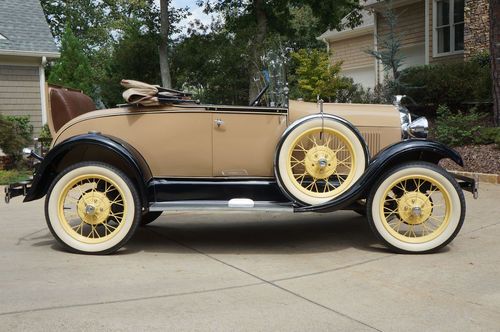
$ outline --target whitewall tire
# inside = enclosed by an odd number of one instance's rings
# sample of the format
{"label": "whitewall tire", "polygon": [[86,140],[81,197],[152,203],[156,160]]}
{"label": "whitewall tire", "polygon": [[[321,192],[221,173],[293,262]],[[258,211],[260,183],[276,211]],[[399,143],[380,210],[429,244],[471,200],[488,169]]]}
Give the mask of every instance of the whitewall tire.
{"label": "whitewall tire", "polygon": [[425,162],[414,162],[400,165],[387,172],[374,187],[368,199],[367,207],[368,219],[371,228],[381,241],[395,251],[402,253],[426,253],[435,251],[449,244],[456,236],[463,225],[465,214],[465,201],[463,193],[456,181],[448,172],[433,164]]}
{"label": "whitewall tire", "polygon": [[365,143],[356,132],[343,122],[331,117],[316,117],[307,120],[293,128],[286,136],[277,151],[275,166],[276,177],[281,187],[292,200],[304,205],[318,205],[329,201],[343,193],[362,176],[366,167],[367,158]]}
{"label": "whitewall tire", "polygon": [[52,233],[58,242],[67,250],[78,253],[99,254],[106,254],[114,252],[124,245],[134,233],[141,219],[141,209],[139,196],[136,189],[128,177],[121,171],[107,164],[95,162],[83,162],[74,165],[61,172],[53,182],[46,197],[45,208],[46,221]]}

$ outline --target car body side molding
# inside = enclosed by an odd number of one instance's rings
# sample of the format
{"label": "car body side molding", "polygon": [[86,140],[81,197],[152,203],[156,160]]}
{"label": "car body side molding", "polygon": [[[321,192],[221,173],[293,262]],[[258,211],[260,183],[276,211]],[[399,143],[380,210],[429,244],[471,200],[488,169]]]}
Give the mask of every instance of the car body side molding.
{"label": "car body side molding", "polygon": [[463,167],[463,160],[459,153],[441,143],[433,141],[414,139],[409,139],[389,146],[382,150],[373,158],[365,172],[358,181],[351,186],[346,192],[330,201],[320,205],[299,207],[295,207],[295,212],[330,212],[344,208],[356,202],[357,200],[365,198],[371,188],[383,173],[402,163],[413,161],[425,161],[438,164],[440,160],[448,158],[452,160],[459,165]]}
{"label": "car body side molding", "polygon": [[117,138],[103,135],[98,133],[90,133],[72,137],[58,144],[50,150],[43,160],[36,168],[31,187],[27,193],[24,202],[32,201],[43,197],[47,192],[53,179],[57,176],[56,169],[59,162],[71,151],[82,151],[82,161],[86,160],[83,156],[85,152],[90,148],[98,148],[103,149],[119,158],[126,168],[128,174],[136,185],[141,196],[142,203],[144,207],[148,207],[147,190],[147,183],[151,180],[152,176],[151,172],[146,162],[140,153],[133,147],[127,143]]}

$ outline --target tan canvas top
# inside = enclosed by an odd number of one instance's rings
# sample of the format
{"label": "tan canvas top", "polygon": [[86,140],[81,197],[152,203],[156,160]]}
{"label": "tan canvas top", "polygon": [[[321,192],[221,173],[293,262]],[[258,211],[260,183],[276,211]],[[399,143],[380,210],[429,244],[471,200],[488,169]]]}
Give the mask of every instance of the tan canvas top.
{"label": "tan canvas top", "polygon": [[128,104],[139,104],[145,106],[155,106],[166,103],[180,101],[187,101],[191,100],[189,93],[161,87],[162,86],[154,85],[134,80],[129,80],[123,79],[120,84],[127,89],[123,93],[123,97]]}

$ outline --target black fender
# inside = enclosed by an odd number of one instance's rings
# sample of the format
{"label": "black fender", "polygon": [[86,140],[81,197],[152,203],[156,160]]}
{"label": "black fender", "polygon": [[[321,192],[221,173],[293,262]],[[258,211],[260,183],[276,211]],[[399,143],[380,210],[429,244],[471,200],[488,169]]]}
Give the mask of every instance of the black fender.
{"label": "black fender", "polygon": [[275,150],[274,159],[274,174],[280,189],[286,197],[296,204],[299,204],[295,199],[288,191],[285,187],[281,185],[282,180],[278,169],[279,161],[279,152],[288,136],[299,126],[304,123],[310,121],[314,119],[320,118],[330,119],[341,123],[354,133],[357,139],[362,143],[365,160],[365,170],[368,166],[370,161],[370,155],[367,144],[362,135],[360,131],[350,122],[341,117],[335,115],[329,114],[321,114],[313,114],[299,119],[292,123],[285,131],[278,142]]}
{"label": "black fender", "polygon": [[365,172],[358,181],[351,186],[346,192],[328,202],[314,206],[296,207],[295,212],[330,212],[344,208],[354,203],[360,199],[365,198],[377,180],[387,171],[397,165],[412,161],[425,161],[438,164],[440,160],[448,158],[463,167],[463,160],[459,153],[452,149],[438,142],[427,140],[409,139],[389,146],[382,150],[373,158]]}
{"label": "black fender", "polygon": [[126,173],[136,186],[141,197],[142,206],[147,208],[148,204],[147,188],[147,184],[152,177],[152,174],[145,160],[139,152],[133,147],[127,143],[117,138],[98,134],[85,134],[72,137],[58,144],[52,148],[36,168],[33,177],[32,185],[23,202],[27,202],[39,199],[46,195],[49,188],[52,182],[57,175],[62,170],[60,165],[66,155],[70,152],[77,156],[77,160],[73,162],[88,161],[100,161],[99,158],[89,158],[84,155],[92,149],[99,149],[100,152],[105,151],[107,157],[111,156],[120,162],[120,169]]}

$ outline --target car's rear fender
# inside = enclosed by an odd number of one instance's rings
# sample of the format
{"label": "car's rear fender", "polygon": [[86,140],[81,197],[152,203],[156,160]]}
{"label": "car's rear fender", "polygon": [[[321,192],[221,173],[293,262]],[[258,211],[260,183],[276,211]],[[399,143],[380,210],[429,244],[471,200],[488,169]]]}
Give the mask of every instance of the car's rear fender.
{"label": "car's rear fender", "polygon": [[320,205],[295,208],[296,212],[328,212],[345,208],[360,199],[366,198],[366,196],[377,180],[387,171],[397,165],[412,161],[425,161],[438,164],[440,160],[449,158],[462,167],[464,162],[458,152],[438,142],[425,140],[410,139],[389,146],[378,153],[371,161],[361,178],[344,193],[328,202]]}
{"label": "car's rear fender", "polygon": [[151,172],[145,160],[137,150],[125,142],[115,137],[110,137],[99,134],[85,134],[72,137],[60,143],[53,147],[37,167],[34,174],[32,185],[25,198],[24,202],[32,201],[43,197],[47,192],[51,184],[57,175],[67,167],[78,162],[85,161],[97,161],[107,163],[123,171],[133,182],[140,193],[143,207],[148,207],[147,184],[152,177]]}

